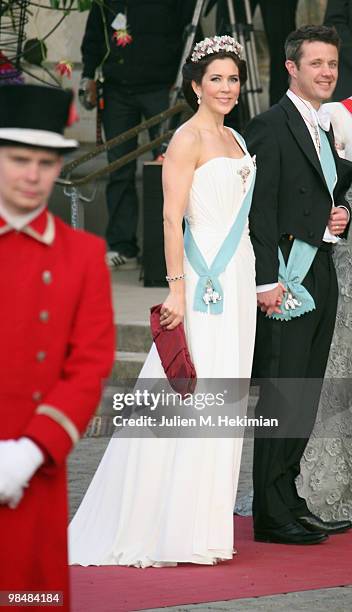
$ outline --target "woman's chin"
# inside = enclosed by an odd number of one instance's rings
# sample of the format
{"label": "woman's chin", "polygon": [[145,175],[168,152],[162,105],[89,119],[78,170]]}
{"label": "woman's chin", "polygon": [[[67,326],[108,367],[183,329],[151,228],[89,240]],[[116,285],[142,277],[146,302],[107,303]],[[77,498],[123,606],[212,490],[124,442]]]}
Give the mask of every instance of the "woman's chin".
{"label": "woman's chin", "polygon": [[221,114],[226,115],[231,112],[232,109],[234,108],[235,104],[231,102],[232,103],[219,103],[215,105],[214,106],[214,111],[217,113]]}

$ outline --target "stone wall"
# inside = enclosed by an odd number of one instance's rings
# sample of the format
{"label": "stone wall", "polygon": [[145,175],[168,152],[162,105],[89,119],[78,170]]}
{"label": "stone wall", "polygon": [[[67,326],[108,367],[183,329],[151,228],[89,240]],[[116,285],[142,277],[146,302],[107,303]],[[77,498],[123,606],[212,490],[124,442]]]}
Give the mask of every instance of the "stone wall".
{"label": "stone wall", "polygon": [[[78,89],[81,71],[81,60],[80,47],[84,32],[88,12],[81,13],[73,10],[63,21],[55,31],[46,41],[48,52],[47,60],[44,64],[52,73],[57,62],[61,60],[70,60],[74,65],[72,79],[62,78],[63,87],[72,87],[77,93]],[[33,15],[26,29],[27,39],[34,38],[43,38],[59,21],[63,14],[62,12],[43,8],[38,8],[33,11]],[[80,121],[67,131],[67,136],[78,139],[82,142],[95,142],[95,111],[88,112],[79,105]],[[44,70],[38,69],[28,66],[29,70],[47,82],[53,83]],[[42,0],[42,4],[49,6],[48,0]],[[28,77],[25,79],[30,82],[35,80]]]}
{"label": "stone wall", "polygon": [[327,0],[300,0],[298,7],[298,13],[297,18],[298,25],[307,24],[318,24],[322,23],[324,16]]}

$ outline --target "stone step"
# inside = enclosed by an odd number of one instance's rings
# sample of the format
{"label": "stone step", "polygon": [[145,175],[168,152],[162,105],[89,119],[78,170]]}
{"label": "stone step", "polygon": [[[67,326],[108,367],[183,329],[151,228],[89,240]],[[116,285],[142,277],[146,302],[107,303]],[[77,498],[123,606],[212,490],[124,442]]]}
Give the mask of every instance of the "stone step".
{"label": "stone step", "polygon": [[110,379],[111,384],[121,384],[125,380],[137,378],[146,359],[148,353],[144,352],[126,351],[117,351],[115,354],[115,361],[111,375],[109,381]]}
{"label": "stone step", "polygon": [[140,353],[148,353],[152,344],[152,338],[149,326],[143,323],[121,324],[117,323],[117,332],[116,336],[117,340],[117,349],[119,352]]}

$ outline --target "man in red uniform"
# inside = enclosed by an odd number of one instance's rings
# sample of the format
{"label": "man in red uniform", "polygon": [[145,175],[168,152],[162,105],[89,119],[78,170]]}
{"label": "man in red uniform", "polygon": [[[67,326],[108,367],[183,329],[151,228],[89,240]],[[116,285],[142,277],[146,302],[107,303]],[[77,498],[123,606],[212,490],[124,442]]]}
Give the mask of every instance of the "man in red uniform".
{"label": "man in red uniform", "polygon": [[109,375],[113,360],[114,334],[109,275],[105,262],[105,247],[102,240],[85,232],[73,230],[47,210],[47,202],[62,165],[62,154],[78,144],[62,136],[72,104],[72,93],[59,89],[26,85],[10,85],[1,88],[0,105],[0,416],[0,591],[62,591],[64,603],[60,610],[69,610],[69,599],[66,532],[67,524],[66,457],[86,427],[99,402],[103,380]]}

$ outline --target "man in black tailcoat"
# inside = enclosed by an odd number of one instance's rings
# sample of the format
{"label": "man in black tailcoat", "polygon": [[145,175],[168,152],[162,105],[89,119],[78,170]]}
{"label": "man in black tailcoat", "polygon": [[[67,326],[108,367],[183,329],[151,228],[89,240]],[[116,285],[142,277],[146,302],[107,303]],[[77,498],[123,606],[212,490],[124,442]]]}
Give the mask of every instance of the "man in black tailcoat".
{"label": "man in black tailcoat", "polygon": [[[259,310],[254,367],[254,375],[264,380],[257,408],[257,415],[269,416],[275,412],[281,416],[284,434],[279,437],[256,436],[254,454],[254,500],[253,509],[255,540],[299,544],[317,543],[326,540],[328,534],[344,531],[352,526],[349,521],[324,522],[310,513],[304,499],[298,496],[295,484],[302,455],[314,423],[320,393],[320,381],[324,375],[335,322],[337,298],[336,275],[331,255],[334,241],[347,235],[350,213],[350,208],[344,197],[352,167],[339,159],[334,147],[333,134],[320,110],[321,103],[331,97],[337,80],[339,39],[334,29],[324,26],[305,26],[290,34],[286,42],[286,63],[290,84],[286,95],[276,105],[250,122],[245,135],[249,151],[256,156],[257,176],[250,217],[250,232],[256,256],[257,294]],[[312,310],[290,320],[276,320],[292,306],[292,299],[279,282],[278,246],[286,263],[295,240],[300,248],[314,250],[315,256],[301,283],[314,301]],[[278,386],[268,384],[273,378],[278,380]],[[319,383],[307,385],[308,378]],[[284,385],[284,378],[290,385]]]}

